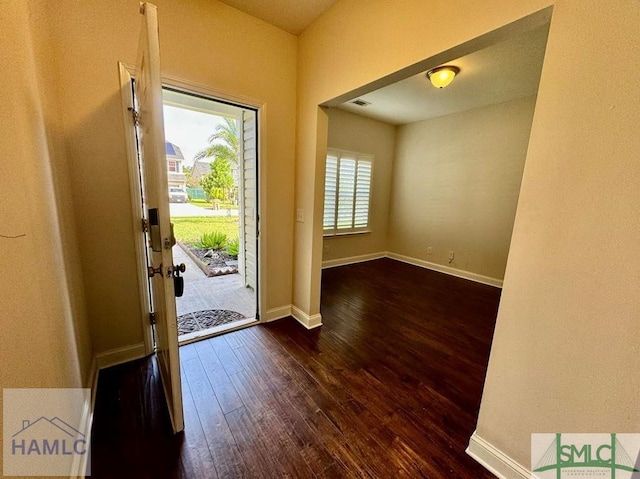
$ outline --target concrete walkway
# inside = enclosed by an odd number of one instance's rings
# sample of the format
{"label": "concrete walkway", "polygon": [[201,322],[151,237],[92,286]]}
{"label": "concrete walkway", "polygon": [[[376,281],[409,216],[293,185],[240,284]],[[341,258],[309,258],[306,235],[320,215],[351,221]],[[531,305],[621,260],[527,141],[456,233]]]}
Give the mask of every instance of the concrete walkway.
{"label": "concrete walkway", "polygon": [[183,263],[187,266],[184,275],[185,281],[184,295],[176,300],[177,312],[178,316],[192,312],[214,309],[221,309],[239,312],[248,318],[254,317],[256,300],[254,290],[245,287],[240,274],[232,274],[208,278],[179,246],[175,245],[172,250],[175,265]]}
{"label": "concrete walkway", "polygon": [[189,203],[170,203],[170,217],[183,217],[206,216],[238,216],[238,209],[227,209],[215,210],[211,208],[199,207]]}

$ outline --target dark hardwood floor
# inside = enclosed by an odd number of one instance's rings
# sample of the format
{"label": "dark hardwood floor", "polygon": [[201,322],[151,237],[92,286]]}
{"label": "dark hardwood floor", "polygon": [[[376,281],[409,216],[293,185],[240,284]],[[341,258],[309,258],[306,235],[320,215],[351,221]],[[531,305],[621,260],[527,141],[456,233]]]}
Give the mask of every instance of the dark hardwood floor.
{"label": "dark hardwood floor", "polygon": [[186,428],[183,434],[171,436],[156,363],[152,357],[101,371],[95,412],[92,449],[92,478],[267,478],[271,477],[316,478],[364,477],[377,478],[494,478],[464,452],[476,422],[498,303],[501,290],[389,260],[385,259],[325,270],[322,279],[322,327],[308,332],[291,318],[230,333],[180,348]]}

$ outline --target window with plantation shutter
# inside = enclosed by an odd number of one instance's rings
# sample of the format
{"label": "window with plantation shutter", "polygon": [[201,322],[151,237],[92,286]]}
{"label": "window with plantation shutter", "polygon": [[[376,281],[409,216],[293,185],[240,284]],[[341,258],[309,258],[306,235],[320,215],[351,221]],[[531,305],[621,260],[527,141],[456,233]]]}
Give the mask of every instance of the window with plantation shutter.
{"label": "window with plantation shutter", "polygon": [[373,157],[369,155],[338,150],[329,150],[326,161],[325,190],[323,225],[324,235],[330,235],[363,232],[368,231]]}

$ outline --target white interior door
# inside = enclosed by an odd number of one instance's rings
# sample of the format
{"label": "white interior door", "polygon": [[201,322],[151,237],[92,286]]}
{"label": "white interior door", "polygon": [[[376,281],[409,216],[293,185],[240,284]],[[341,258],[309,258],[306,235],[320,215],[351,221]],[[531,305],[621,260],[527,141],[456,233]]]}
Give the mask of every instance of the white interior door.
{"label": "white interior door", "polygon": [[148,256],[149,266],[157,270],[150,282],[151,296],[156,328],[156,352],[163,386],[174,432],[180,432],[184,427],[182,403],[175,296],[172,272],[173,263],[172,252],[173,239],[171,230],[165,148],[162,89],[159,54],[157,7],[145,2],[140,8],[143,15],[135,77],[135,96],[137,101],[139,150],[144,198],[143,206],[148,214],[149,227]]}
{"label": "white interior door", "polygon": [[241,124],[242,132],[242,174],[241,195],[243,199],[241,212],[243,228],[242,229],[242,269],[244,273],[245,284],[256,291],[257,277],[257,178],[257,145],[256,112],[243,109]]}

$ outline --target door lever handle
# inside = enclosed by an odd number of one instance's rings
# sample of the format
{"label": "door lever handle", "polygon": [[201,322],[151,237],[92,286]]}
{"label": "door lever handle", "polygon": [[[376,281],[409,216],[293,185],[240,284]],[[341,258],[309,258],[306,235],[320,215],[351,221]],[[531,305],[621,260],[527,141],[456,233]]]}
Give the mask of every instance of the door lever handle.
{"label": "door lever handle", "polygon": [[186,271],[186,265],[183,263],[182,263],[178,265],[175,265],[171,268],[168,269],[173,273],[174,276],[178,276]]}

